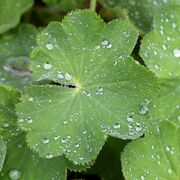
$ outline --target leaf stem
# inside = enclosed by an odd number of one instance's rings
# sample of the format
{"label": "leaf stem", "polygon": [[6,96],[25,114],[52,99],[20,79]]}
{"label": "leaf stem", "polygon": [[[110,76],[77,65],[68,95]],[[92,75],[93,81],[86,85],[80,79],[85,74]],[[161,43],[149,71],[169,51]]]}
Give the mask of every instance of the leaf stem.
{"label": "leaf stem", "polygon": [[90,9],[93,11],[97,10],[96,9],[96,0],[91,0],[90,3]]}

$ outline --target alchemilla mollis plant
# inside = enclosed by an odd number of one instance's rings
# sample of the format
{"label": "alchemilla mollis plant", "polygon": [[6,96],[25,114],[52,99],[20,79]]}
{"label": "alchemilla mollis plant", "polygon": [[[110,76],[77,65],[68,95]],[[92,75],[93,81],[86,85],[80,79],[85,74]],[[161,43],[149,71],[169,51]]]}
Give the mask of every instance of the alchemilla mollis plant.
{"label": "alchemilla mollis plant", "polygon": [[180,0],[174,0],[52,0],[0,0],[0,120],[0,180],[73,180],[77,179],[108,180],[180,180],[180,93]]}

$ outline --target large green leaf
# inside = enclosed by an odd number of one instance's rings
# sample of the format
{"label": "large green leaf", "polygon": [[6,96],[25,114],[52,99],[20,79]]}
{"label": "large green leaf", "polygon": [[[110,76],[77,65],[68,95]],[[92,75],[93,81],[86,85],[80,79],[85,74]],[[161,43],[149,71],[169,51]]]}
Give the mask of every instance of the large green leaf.
{"label": "large green leaf", "polygon": [[161,7],[171,4],[174,4],[179,3],[180,5],[180,1],[178,0],[98,0],[102,3],[110,7],[114,7],[120,4],[122,7],[126,9],[129,14],[130,19],[135,23],[138,28],[146,32],[151,30],[153,18],[155,13],[158,12]]}
{"label": "large green leaf", "polygon": [[33,2],[33,0],[0,0],[0,34],[5,32],[10,29],[14,27],[19,23],[21,14],[23,13],[32,6]]}
{"label": "large green leaf", "polygon": [[8,84],[13,85],[17,87],[21,87],[28,83],[30,81],[31,73],[28,69],[29,59],[29,55],[30,51],[34,48],[36,44],[35,40],[36,38],[37,31],[35,27],[31,25],[23,24],[16,28],[16,29],[12,30],[0,37],[0,50],[1,48],[0,55],[0,73],[1,77],[0,80],[0,84]]}
{"label": "large green leaf", "polygon": [[[22,97],[22,102],[17,105],[17,110],[19,118],[19,126],[23,129],[28,131],[27,137],[27,141],[31,148],[40,153],[41,156],[46,156],[49,152],[56,156],[64,154],[71,160],[77,163],[85,163],[95,158],[105,142],[107,135],[113,136],[125,139],[136,138],[142,135],[146,129],[149,123],[148,108],[148,104],[155,95],[157,87],[155,78],[148,70],[135,63],[132,58],[127,58],[132,51],[137,39],[137,33],[134,27],[127,21],[113,21],[107,24],[105,23],[93,12],[85,10],[72,12],[64,19],[62,23],[55,22],[50,24],[38,37],[38,47],[32,54],[32,63],[33,77],[38,81],[49,80],[49,84],[31,86],[26,89],[25,93]],[[31,118],[31,123],[28,122]]]}
{"label": "large green leaf", "polygon": [[6,149],[0,137],[0,170],[5,157],[5,161],[3,169],[0,175],[0,179],[4,180],[9,179],[22,179],[26,180],[39,179],[55,179],[60,180],[58,179],[66,180],[67,168],[74,170],[74,169],[79,171],[86,168],[82,166],[75,166],[64,157],[53,158],[53,155],[49,154],[46,157],[46,159],[41,158],[35,153],[29,149],[25,141],[25,134],[18,128],[16,124],[17,118],[14,112],[14,106],[17,101],[19,101],[19,93],[11,87],[5,86],[0,86],[0,101],[3,103],[0,103],[0,135],[2,135],[7,143],[7,150],[6,159],[5,156]]}
{"label": "large green leaf", "polygon": [[160,79],[161,86],[162,90],[159,98],[154,101],[154,107],[152,112],[151,110],[151,115],[153,119],[172,119],[176,124],[180,125],[180,114],[179,110],[180,94],[179,84],[180,84],[180,36],[179,37],[180,29],[180,6],[171,6],[164,8],[155,16],[154,27],[154,31],[146,35],[142,41],[140,53],[142,57],[147,65]]}
{"label": "large green leaf", "polygon": [[6,152],[6,145],[3,140],[1,136],[0,137],[0,171],[1,171],[4,163]]}
{"label": "large green leaf", "polygon": [[127,180],[141,179],[142,180],[147,179],[151,179],[166,180],[164,179],[172,180],[176,180],[180,179],[180,140],[179,142],[180,136],[180,128],[173,125],[169,122],[163,121],[159,125],[153,126],[151,130],[146,134],[145,138],[140,139],[136,141],[130,143],[126,146],[122,155],[122,161],[123,171],[124,175]]}

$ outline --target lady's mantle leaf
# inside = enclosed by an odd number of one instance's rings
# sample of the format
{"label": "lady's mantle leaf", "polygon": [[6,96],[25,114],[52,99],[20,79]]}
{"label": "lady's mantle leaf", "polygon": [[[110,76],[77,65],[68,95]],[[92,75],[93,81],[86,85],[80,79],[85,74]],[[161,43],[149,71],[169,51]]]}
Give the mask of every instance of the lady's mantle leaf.
{"label": "lady's mantle leaf", "polygon": [[179,0],[99,0],[99,1],[108,6],[113,7],[119,5],[126,9],[129,14],[130,20],[131,18],[138,28],[146,32],[151,30],[153,18],[155,13],[159,11],[160,8],[167,5],[179,3],[180,4]]}
{"label": "lady's mantle leaf", "polygon": [[29,59],[29,55],[30,51],[34,48],[36,43],[35,41],[37,33],[37,31],[35,27],[31,25],[24,24],[22,25],[21,25],[15,29],[1,36],[0,41],[0,50],[1,48],[0,55],[0,77],[1,75],[0,82],[2,84],[10,84],[19,87],[21,87],[26,84],[30,81],[31,73],[28,69]]}
{"label": "lady's mantle leaf", "polygon": [[152,130],[146,134],[145,138],[130,143],[126,146],[122,155],[122,159],[123,171],[125,178],[129,180],[132,179],[162,179],[175,180],[180,178],[180,140],[179,142],[180,136],[180,127],[177,127],[168,122],[164,121],[157,126],[152,128]]}
{"label": "lady's mantle leaf", "polygon": [[151,110],[151,115],[153,119],[172,119],[176,124],[180,125],[180,111],[179,113],[180,91],[179,87],[180,81],[180,35],[179,37],[180,31],[180,6],[170,6],[163,9],[155,16],[154,31],[150,33],[143,39],[141,48],[140,53],[148,67],[160,78],[162,88],[160,97],[154,101],[154,108],[152,112]]}
{"label": "lady's mantle leaf", "polygon": [[2,169],[2,167],[4,163],[6,152],[6,145],[0,135],[0,172]]}
{"label": "lady's mantle leaf", "polygon": [[[4,139],[7,143],[7,152],[5,161],[3,169],[0,175],[0,179],[24,179],[28,180],[37,179],[49,179],[60,180],[58,179],[66,180],[66,174],[67,168],[72,169],[78,170],[85,169],[85,167],[79,166],[75,166],[65,158],[63,157],[54,158],[50,153],[46,158],[53,158],[53,159],[45,159],[41,158],[35,153],[30,150],[27,146],[24,133],[17,127],[16,122],[17,118],[14,112],[14,106],[19,100],[19,93],[11,87],[5,86],[1,86],[0,89],[0,130],[0,135],[2,135]],[[0,137],[0,171],[5,157],[6,147],[3,143],[2,139]],[[29,118],[29,123],[31,121]]]}
{"label": "lady's mantle leaf", "polygon": [[[38,47],[32,54],[32,64],[33,76],[37,81],[44,80],[49,80],[50,84],[32,86],[28,87],[22,97],[22,102],[17,105],[17,109],[20,127],[28,131],[27,140],[30,147],[44,156],[50,153],[56,156],[64,154],[71,160],[77,163],[85,163],[95,158],[105,142],[107,135],[113,136],[125,139],[136,138],[142,135],[149,123],[148,112],[148,103],[153,98],[156,93],[156,80],[153,75],[144,68],[134,62],[131,58],[127,58],[132,51],[137,39],[137,33],[134,27],[127,21],[113,21],[108,24],[104,23],[96,14],[90,11],[77,11],[69,14],[61,23],[55,22],[50,24],[38,37]],[[29,119],[32,119],[31,123],[27,123]]]}
{"label": "lady's mantle leaf", "polygon": [[23,13],[32,6],[33,2],[33,0],[0,0],[0,34],[5,32],[10,29],[14,27],[19,23],[21,14]]}
{"label": "lady's mantle leaf", "polygon": [[180,6],[175,5],[177,6],[170,6],[163,9],[156,14],[154,21],[154,31],[148,34],[143,38],[140,53],[141,57],[142,57],[149,68],[160,78],[180,78],[180,70],[179,72],[180,66],[180,38],[179,33],[180,35],[180,20],[179,22],[180,16]]}

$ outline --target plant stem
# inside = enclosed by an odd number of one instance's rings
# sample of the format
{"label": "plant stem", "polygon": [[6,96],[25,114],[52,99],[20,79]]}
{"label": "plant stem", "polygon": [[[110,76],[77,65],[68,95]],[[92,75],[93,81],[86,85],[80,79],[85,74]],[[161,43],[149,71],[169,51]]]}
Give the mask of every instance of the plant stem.
{"label": "plant stem", "polygon": [[93,11],[97,10],[96,9],[96,0],[91,0],[90,3],[90,9]]}

